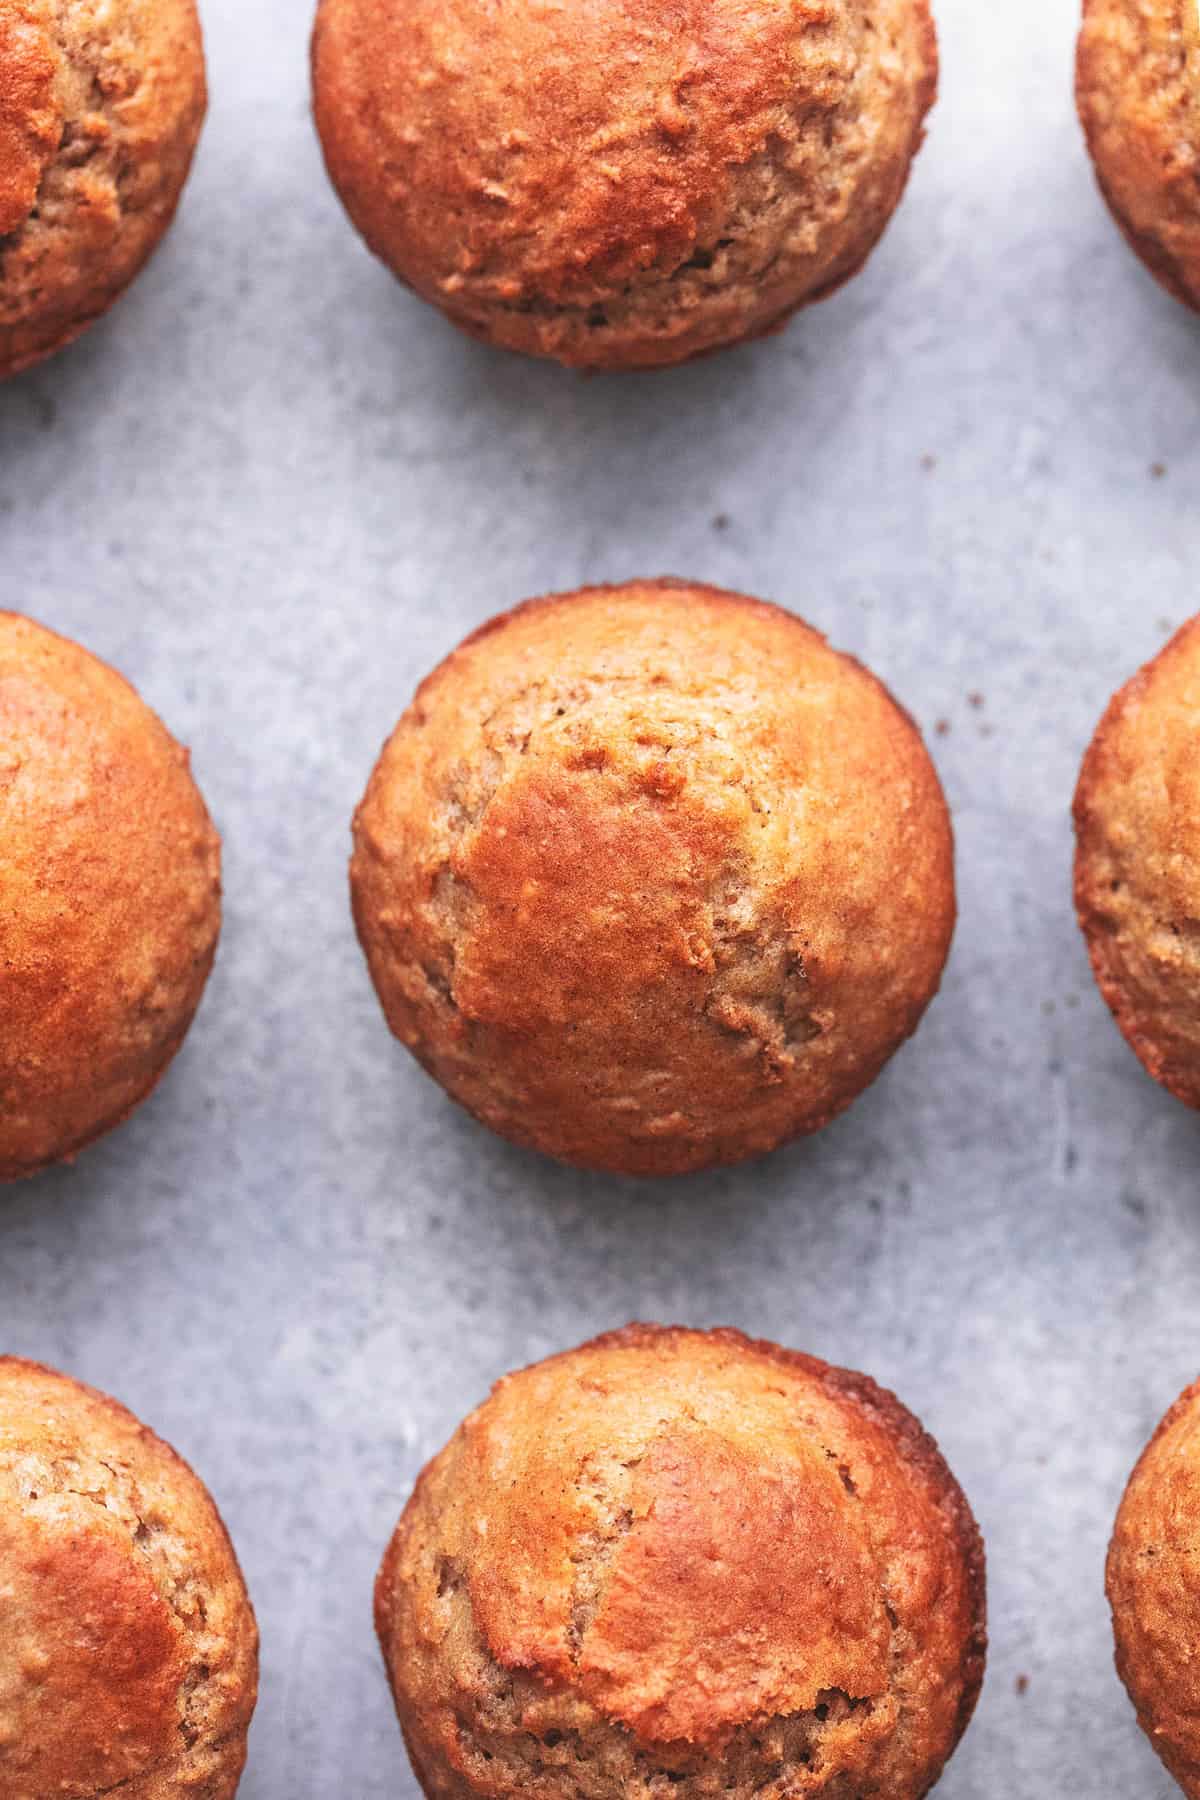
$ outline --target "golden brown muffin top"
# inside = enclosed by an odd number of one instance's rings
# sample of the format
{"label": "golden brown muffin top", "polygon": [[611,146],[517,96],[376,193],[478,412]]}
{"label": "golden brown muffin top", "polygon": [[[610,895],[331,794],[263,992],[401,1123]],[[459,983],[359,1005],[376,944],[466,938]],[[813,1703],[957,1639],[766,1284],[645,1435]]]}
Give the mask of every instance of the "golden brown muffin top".
{"label": "golden brown muffin top", "polygon": [[52,33],[49,0],[0,0],[0,238],[9,235],[25,222],[35,206],[45,168],[58,147],[63,124],[56,83],[61,59]]}
{"label": "golden brown muffin top", "polygon": [[1108,1592],[1113,1611],[1118,1670],[1137,1709],[1140,1722],[1161,1758],[1192,1800],[1200,1800],[1200,1669],[1194,1652],[1200,1639],[1200,1382],[1188,1389],[1168,1412],[1134,1470],[1120,1508],[1108,1560]]}
{"label": "golden brown muffin top", "polygon": [[576,1794],[567,1776],[585,1760],[609,1771],[595,1791],[639,1795],[653,1771],[672,1771],[680,1800],[714,1791],[705,1771],[727,1762],[734,1795],[839,1793],[851,1778],[899,1800],[924,1794],[967,1724],[982,1677],[985,1638],[982,1546],[966,1503],[932,1442],[895,1399],[866,1379],[734,1333],[633,1326],[504,1379],[423,1474],[379,1574],[376,1617],[403,1724],[430,1794]]}
{"label": "golden brown muffin top", "polygon": [[864,261],[900,197],[937,83],[936,41],[926,0],[558,0],[497,7],[484,0],[321,0],[314,44],[315,112],[332,178],[369,245],[416,288],[466,326],[501,343],[593,367],[667,362],[767,328],[793,307],[838,285]]}
{"label": "golden brown muffin top", "polygon": [[755,1154],[828,1121],[863,1088],[916,1023],[938,983],[954,923],[953,854],[949,821],[935,772],[914,725],[873,677],[793,616],[774,606],[682,583],[639,582],[529,603],[473,635],[424,683],[379,760],[356,821],[353,889],[359,929],[391,1027],[456,1097],[500,1133],[578,1163],[633,1172],[674,1172]]}
{"label": "golden brown muffin top", "polygon": [[20,369],[63,345],[106,309],[138,271],[168,225],[190,164],[205,109],[205,76],[200,31],[194,0],[0,0],[0,377]]}
{"label": "golden brown muffin top", "polygon": [[1186,624],[1161,653],[1113,697],[1084,760],[1074,806],[1078,839],[1075,879],[1076,903],[1098,983],[1128,1041],[1151,1074],[1189,1105],[1200,1106],[1200,766],[1196,746],[1200,709],[1200,618]]}
{"label": "golden brown muffin top", "polygon": [[1086,0],[1076,76],[1079,107],[1102,188],[1131,244],[1159,279],[1176,296],[1200,307],[1200,18],[1195,0]]}
{"label": "golden brown muffin top", "polygon": [[4,1004],[0,1019],[0,1179],[25,1174],[76,1150],[124,1117],[153,1086],[178,1047],[199,1001],[213,959],[220,919],[219,842],[190,772],[188,756],[123,677],[79,646],[19,615],[0,612],[0,916],[4,921]]}
{"label": "golden brown muffin top", "polygon": [[127,1800],[230,1800],[237,1788],[257,1685],[257,1636],[252,1611],[228,1536],[207,1491],[174,1452],[116,1402],[53,1371],[12,1358],[0,1358],[0,1800],[89,1800],[118,1790]]}

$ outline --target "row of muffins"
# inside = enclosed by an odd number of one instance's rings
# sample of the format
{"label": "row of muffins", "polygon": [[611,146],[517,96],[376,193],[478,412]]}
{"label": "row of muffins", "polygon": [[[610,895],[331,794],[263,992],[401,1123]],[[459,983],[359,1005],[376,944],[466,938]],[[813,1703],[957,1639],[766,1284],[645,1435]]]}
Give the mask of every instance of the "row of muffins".
{"label": "row of muffins", "polygon": [[[917,1026],[941,979],[955,920],[952,827],[940,783],[916,726],[873,675],[784,609],[717,590],[661,580],[534,600],[475,631],[422,685],[382,751],[355,817],[350,889],[358,934],[391,1030],[452,1097],[503,1137],[577,1165],[625,1175],[670,1175],[741,1161],[820,1128],[849,1105]],[[124,679],[88,652],[19,614],[0,614],[0,905],[5,921],[0,1060],[0,1180],[35,1174],[120,1123],[157,1083],[189,1029],[215,955],[221,911],[219,841],[182,749]],[[1200,701],[1200,619],[1115,695],[1086,756],[1076,795],[1076,900],[1097,980],[1126,1037],[1150,1073],[1188,1104],[1200,1108],[1200,805],[1191,729]]]}
{"label": "row of muffins", "polygon": [[[927,0],[750,5],[741,0],[688,0],[667,10],[649,0],[614,7],[494,6],[487,0],[320,0],[313,42],[314,110],[331,178],[368,245],[413,289],[476,337],[587,369],[661,367],[771,331],[854,275],[865,263],[899,202],[938,86],[937,43]],[[206,107],[204,60],[195,0],[0,0],[0,376],[24,368],[72,340],[127,288],[167,228],[185,183]],[[1200,308],[1200,35],[1195,0],[1086,0],[1078,57],[1078,102],[1102,188],[1133,247],[1174,294]]]}
{"label": "row of muffins", "polygon": [[[987,1645],[984,1546],[968,1502],[934,1442],[899,1401],[868,1378],[736,1333],[633,1325],[503,1379],[422,1473],[383,1558],[374,1595],[377,1632],[406,1745],[423,1792],[447,1800],[644,1800],[669,1790],[684,1800],[870,1793],[919,1800],[934,1786],[969,1723],[983,1680]],[[258,1638],[252,1606],[228,1535],[205,1487],[173,1451],[115,1401],[61,1374],[14,1358],[0,1358],[0,1793],[8,1800],[121,1791],[134,1800],[233,1800],[244,1766],[257,1688]],[[1200,1738],[1191,1560],[1200,1493],[1200,1383],[1171,1408],[1133,1472],[1116,1520],[1106,1571],[1119,1671],[1155,1748],[1190,1797],[1200,1796]]]}

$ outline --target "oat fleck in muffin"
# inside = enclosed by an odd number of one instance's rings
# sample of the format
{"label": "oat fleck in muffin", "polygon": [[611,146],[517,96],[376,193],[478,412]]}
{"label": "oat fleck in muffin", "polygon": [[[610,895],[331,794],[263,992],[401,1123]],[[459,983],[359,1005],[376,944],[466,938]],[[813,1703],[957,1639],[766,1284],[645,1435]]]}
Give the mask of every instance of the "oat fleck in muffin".
{"label": "oat fleck in muffin", "polygon": [[199,24],[193,0],[0,0],[0,377],[14,373],[67,344],[107,309],[135,277],[169,225],[191,163],[205,108],[205,75]]}
{"label": "oat fleck in muffin", "polygon": [[1164,1418],[1134,1471],[1120,1507],[1108,1559],[1108,1594],[1112,1606],[1118,1670],[1156,1752],[1191,1800],[1200,1800],[1200,1669],[1195,1652],[1200,1626],[1200,1575],[1195,1550],[1200,1538],[1200,1383],[1187,1390]]}
{"label": "oat fleck in muffin", "polygon": [[1194,619],[1112,699],[1085,758],[1075,800],[1077,839],[1074,895],[1097,982],[1125,1037],[1151,1075],[1190,1106],[1200,1108],[1200,763],[1195,752],[1200,719],[1200,619]]}
{"label": "oat fleck in muffin", "polygon": [[936,40],[927,0],[516,0],[499,7],[487,0],[320,0],[314,40],[314,107],[330,173],[352,219],[374,251],[416,291],[469,333],[505,347],[587,368],[627,369],[671,364],[767,332],[859,271],[899,203],[937,85]]}
{"label": "oat fleck in muffin", "polygon": [[679,1800],[921,1799],[936,1782],[970,1718],[981,1683],[985,1652],[983,1549],[968,1504],[933,1442],[897,1400],[868,1379],[736,1334],[634,1326],[504,1379],[423,1473],[380,1568],[376,1621],[404,1735],[424,1794],[439,1800],[645,1800],[669,1793]]}
{"label": "oat fleck in muffin", "polygon": [[534,601],[478,630],[425,681],[380,758],[356,818],[352,884],[357,925],[391,1029],[458,1101],[504,1137],[580,1165],[629,1174],[673,1174],[743,1159],[822,1126],[853,1101],[917,1024],[940,979],[955,919],[951,828],[938,780],[916,728],[876,679],[792,615],[759,601],[679,583],[645,582]]}
{"label": "oat fleck in muffin", "polygon": [[182,749],[124,679],[85,650],[19,615],[0,612],[0,1180],[27,1175],[72,1154],[122,1120],[154,1088],[182,1041],[200,1000],[215,951],[220,922],[219,843]]}
{"label": "oat fleck in muffin", "polygon": [[174,1452],[115,1401],[60,1374],[13,1358],[0,1358],[0,1800],[85,1800],[118,1792],[123,1800],[233,1800],[243,1766],[257,1683],[257,1633],[249,1599],[227,1534],[207,1490]]}
{"label": "oat fleck in muffin", "polygon": [[1080,111],[1102,190],[1128,241],[1162,284],[1179,298],[1200,309],[1200,19],[1196,0],[1086,0],[1078,54],[1077,91]]}

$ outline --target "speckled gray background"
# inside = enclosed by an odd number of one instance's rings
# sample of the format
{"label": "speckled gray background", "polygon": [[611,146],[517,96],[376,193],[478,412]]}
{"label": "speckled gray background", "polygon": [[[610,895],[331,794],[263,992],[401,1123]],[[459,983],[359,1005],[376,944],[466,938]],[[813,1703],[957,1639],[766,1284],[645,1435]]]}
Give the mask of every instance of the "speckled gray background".
{"label": "speckled gray background", "polygon": [[[416,1470],[499,1372],[634,1316],[737,1324],[873,1372],[924,1416],[968,1490],[989,1541],[994,1648],[985,1699],[938,1800],[1083,1793],[1096,1800],[1169,1794],[1112,1673],[1101,1564],[1115,1504],[1133,1458],[1166,1404],[1200,1368],[1199,1123],[1140,1074],[1095,996],[1069,909],[1069,800],[1081,752],[1107,695],[1196,605],[1200,327],[1141,274],[1100,209],[1070,105],[1070,0],[941,0],[944,93],[904,211],[863,279],[774,341],[667,376],[586,381],[462,341],[371,264],[327,189],[307,117],[305,6],[298,0],[206,0],[214,103],[197,169],[171,241],[120,310],[68,355],[0,391],[0,600],[79,638],[125,671],[186,742],[226,842],[226,934],[206,1003],[171,1079],[135,1120],[78,1165],[0,1196],[0,1342],[112,1389],[191,1457],[219,1497],[243,1558],[264,1630],[264,1680],[244,1800],[414,1797],[370,1632],[373,1569]],[[349,816],[379,745],[421,675],[474,624],[531,592],[666,570],[777,597],[870,661],[927,728],[956,814],[962,918],[945,989],[921,1032],[870,1094],[823,1137],[742,1171],[660,1188],[581,1177],[502,1146],[453,1110],[387,1036],[351,932],[345,882]]]}

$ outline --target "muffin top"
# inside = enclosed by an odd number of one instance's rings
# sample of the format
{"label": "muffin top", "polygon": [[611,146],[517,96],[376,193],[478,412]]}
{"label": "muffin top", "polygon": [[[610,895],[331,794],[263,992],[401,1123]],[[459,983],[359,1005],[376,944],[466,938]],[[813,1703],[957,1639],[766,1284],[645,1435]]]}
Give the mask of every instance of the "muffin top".
{"label": "muffin top", "polygon": [[1200,307],[1200,20],[1195,0],[1085,0],[1085,18],[1079,46],[1077,89],[1080,111],[1102,188],[1133,247],[1170,292]]}
{"label": "muffin top", "polygon": [[985,1641],[982,1548],[966,1502],[932,1442],[897,1401],[864,1378],[732,1333],[633,1326],[503,1380],[423,1474],[380,1571],[377,1623],[415,1765],[430,1794],[650,1795],[668,1775],[680,1800],[718,1792],[736,1797],[879,1791],[893,1800],[914,1800],[932,1784],[969,1718],[981,1682]]}
{"label": "muffin top", "polygon": [[123,1118],[154,1084],[182,1039],[200,998],[213,957],[220,921],[219,844],[182,749],[124,679],[81,647],[16,614],[0,613],[0,915],[4,920],[4,1005],[0,1015],[0,1179],[25,1174],[74,1151]]}
{"label": "muffin top", "polygon": [[1075,881],[1077,906],[1098,984],[1128,1041],[1151,1074],[1189,1105],[1200,1106],[1200,763],[1195,752],[1200,717],[1200,620],[1193,620],[1112,699],[1085,758],[1074,804],[1078,839]]}
{"label": "muffin top", "polygon": [[315,105],[329,168],[349,211],[372,247],[417,289],[468,328],[503,344],[590,367],[665,363],[768,328],[798,304],[834,288],[863,262],[898,202],[936,85],[936,42],[925,0],[673,0],[528,0],[501,8],[483,0],[321,0],[314,46]]}
{"label": "muffin top", "polygon": [[49,1370],[8,1357],[0,1360],[0,1794],[4,1800],[87,1800],[119,1790],[125,1800],[230,1800],[236,1789],[256,1694],[257,1639],[253,1616],[228,1535],[204,1487],[177,1455],[113,1400]]}
{"label": "muffin top", "polygon": [[1200,1539],[1200,1383],[1185,1392],[1163,1420],[1136,1467],[1119,1510],[1108,1562],[1108,1592],[1113,1611],[1118,1668],[1153,1746],[1192,1800],[1200,1796],[1200,1670],[1194,1650],[1200,1635],[1200,1582],[1197,1578],[1196,1554]]}
{"label": "muffin top", "polygon": [[170,220],[195,147],[205,107],[204,54],[193,0],[0,0],[0,376],[14,372],[64,344],[101,313],[136,274]]}
{"label": "muffin top", "polygon": [[650,581],[533,602],[477,631],[424,683],[379,760],[356,821],[353,890],[360,933],[392,1028],[456,1097],[501,1134],[587,1166],[660,1174],[740,1159],[825,1123],[858,1093],[916,1024],[940,977],[954,921],[952,834],[937,777],[914,725],[870,674],[778,607],[685,584]]}
{"label": "muffin top", "polygon": [[24,224],[35,207],[45,169],[58,150],[64,125],[57,82],[61,58],[52,30],[49,0],[0,0],[0,238],[8,236]]}

